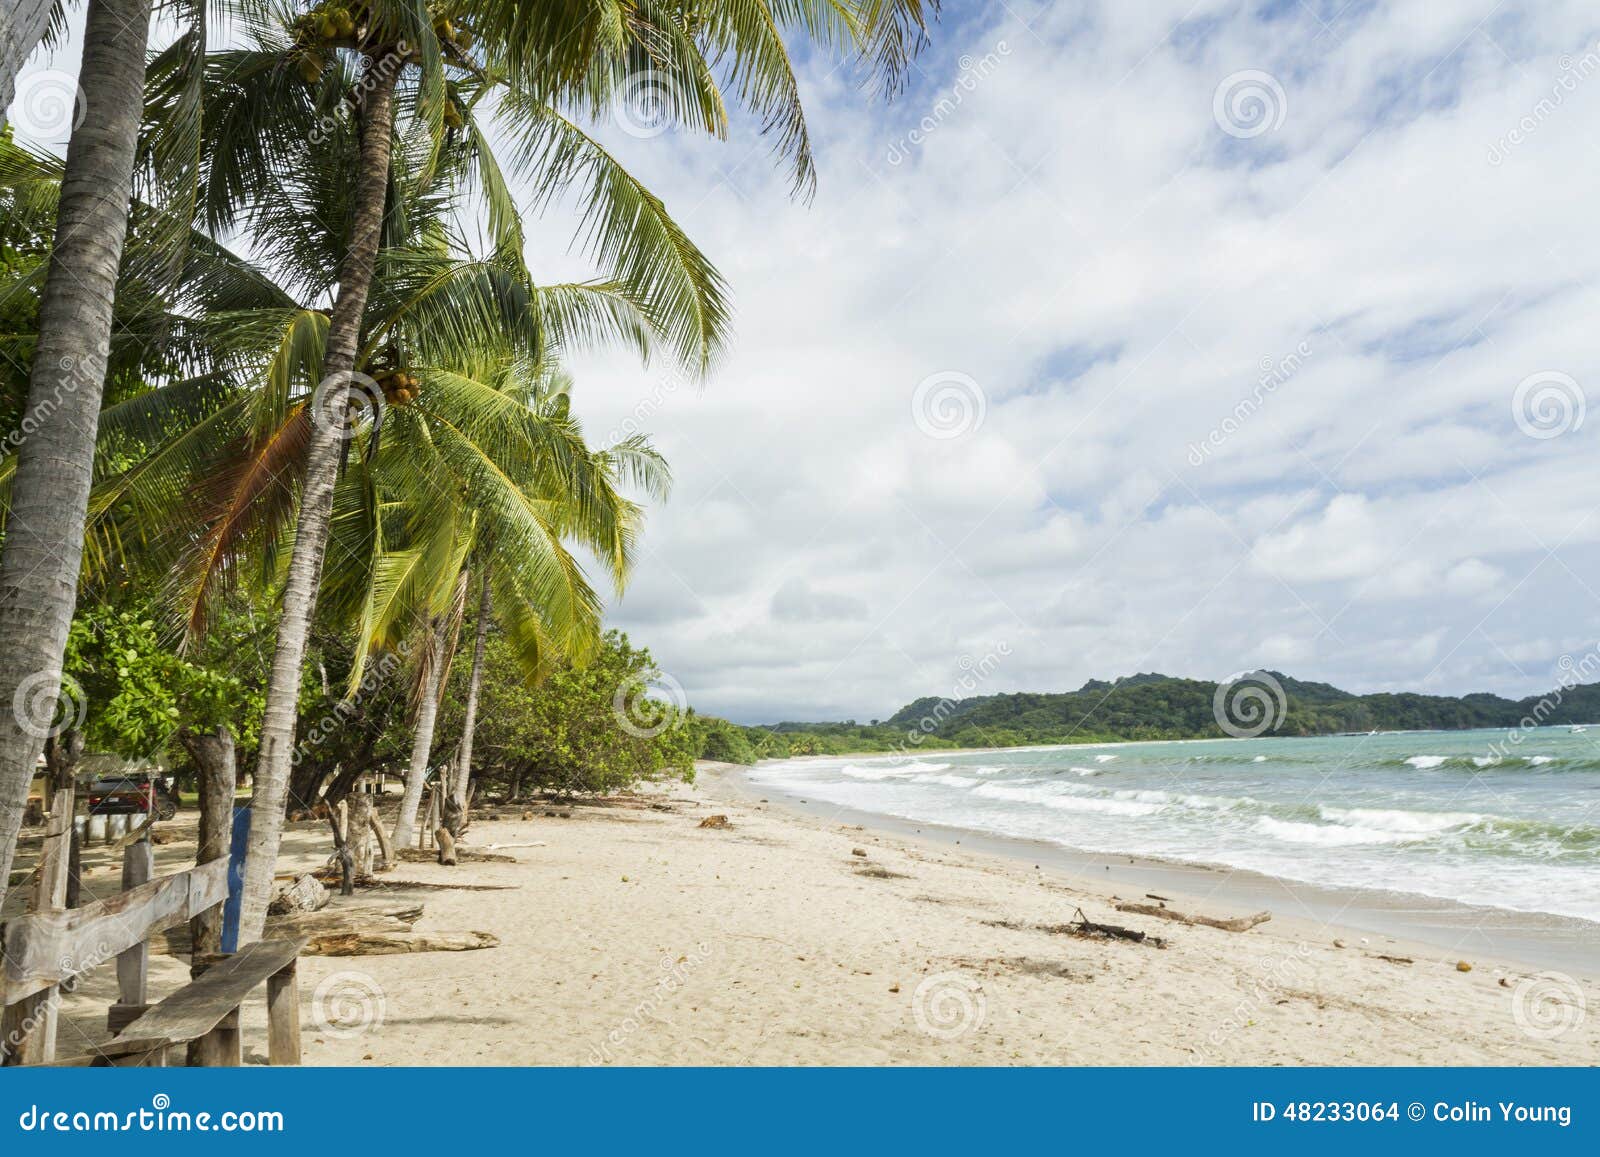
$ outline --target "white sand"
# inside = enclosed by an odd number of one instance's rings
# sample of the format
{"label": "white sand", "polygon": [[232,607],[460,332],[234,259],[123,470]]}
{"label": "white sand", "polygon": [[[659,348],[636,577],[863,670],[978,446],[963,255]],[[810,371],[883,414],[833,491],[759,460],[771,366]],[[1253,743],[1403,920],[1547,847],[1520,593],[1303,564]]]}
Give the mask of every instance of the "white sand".
{"label": "white sand", "polygon": [[[1106,889],[1015,863],[794,816],[743,798],[709,775],[695,788],[674,786],[605,808],[575,806],[570,818],[536,816],[473,824],[471,844],[547,842],[512,852],[519,864],[404,864],[387,879],[511,885],[515,890],[385,894],[427,904],[417,930],[485,930],[501,938],[500,948],[471,952],[302,960],[306,1063],[327,1065],[616,1064],[1592,1064],[1600,1062],[1600,985],[1475,962],[1470,974],[1414,948],[1412,965],[1379,960],[1377,953],[1403,954],[1383,940],[1280,918],[1242,935],[1115,912]],[[1036,928],[1066,921],[1080,905],[1091,920],[1134,926],[1171,939],[1170,947],[1081,939]],[[111,981],[99,976],[69,999],[67,1033],[94,1036]],[[307,866],[326,856],[326,835],[308,828],[285,842]],[[161,957],[152,971],[155,997],[182,981],[182,963]],[[262,1011],[246,1013],[248,1051],[263,1051]],[[728,814],[729,830],[699,829],[700,818]],[[1174,896],[1174,907],[1235,914]]]}

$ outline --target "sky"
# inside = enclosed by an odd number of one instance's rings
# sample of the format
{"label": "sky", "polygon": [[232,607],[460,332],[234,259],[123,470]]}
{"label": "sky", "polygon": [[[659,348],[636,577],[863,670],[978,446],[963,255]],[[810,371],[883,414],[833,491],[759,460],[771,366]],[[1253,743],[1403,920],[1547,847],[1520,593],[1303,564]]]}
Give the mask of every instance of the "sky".
{"label": "sky", "polygon": [[[801,82],[820,171],[815,199],[796,203],[787,173],[749,123],[721,143],[615,119],[598,130],[723,270],[736,307],[734,348],[704,383],[602,352],[574,358],[575,408],[595,440],[637,427],[651,433],[676,474],[671,500],[651,511],[635,579],[608,619],[647,647],[695,708],[746,722],[885,717],[916,696],[1074,689],[1086,680],[1150,671],[1214,680],[1262,666],[1360,691],[1546,691],[1597,648],[1600,542],[1592,464],[1600,414],[1586,415],[1586,391],[1600,386],[1600,231],[1593,216],[1600,169],[1600,14],[1581,3],[948,3],[905,94],[885,105],[833,61],[803,53]],[[556,281],[586,268],[563,250],[571,226],[558,215],[532,226],[535,275]]]}

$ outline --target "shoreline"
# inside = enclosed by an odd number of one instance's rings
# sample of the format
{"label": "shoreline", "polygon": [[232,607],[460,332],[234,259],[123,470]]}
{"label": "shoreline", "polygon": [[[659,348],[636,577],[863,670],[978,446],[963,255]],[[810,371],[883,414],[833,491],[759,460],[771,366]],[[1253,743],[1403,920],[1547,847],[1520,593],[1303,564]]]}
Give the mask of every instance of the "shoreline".
{"label": "shoreline", "polygon": [[[417,934],[488,933],[490,948],[299,959],[305,1064],[314,1066],[569,1065],[1593,1065],[1600,1057],[1600,983],[1466,956],[1473,971],[1378,935],[1363,939],[1275,909],[1271,920],[1240,933],[1117,910],[1117,898],[1144,899],[1103,871],[1079,875],[977,847],[817,817],[744,795],[732,767],[701,764],[696,784],[659,783],[613,797],[482,806],[459,849],[499,855],[450,866],[408,858],[350,898],[330,896],[328,916],[414,905]],[[62,1000],[63,1039],[73,1051],[103,1039],[118,980],[108,960]],[[323,866],[331,844],[326,824],[289,824],[279,866],[284,874]],[[101,845],[84,854],[86,895],[120,891],[120,858]],[[193,863],[193,823],[180,821],[155,852],[158,876]],[[158,950],[150,959],[151,999],[160,1000],[189,980],[186,960]],[[247,1064],[265,1063],[265,1002],[252,999],[242,1010]],[[1144,941],[1081,935],[1072,925],[1080,908],[1087,920],[1146,932]],[[1179,911],[1231,916],[1220,895],[1194,900],[1157,889]]]}
{"label": "shoreline", "polygon": [[1081,886],[1116,886],[1139,895],[1150,892],[1181,895],[1185,901],[1239,915],[1267,908],[1277,920],[1285,918],[1324,928],[1339,939],[1381,938],[1385,944],[1452,964],[1464,957],[1520,968],[1554,968],[1600,983],[1600,924],[1574,917],[1483,906],[1401,890],[1385,891],[1312,883],[1219,864],[1196,863],[1126,852],[1096,852],[1050,842],[901,817],[803,798],[785,788],[752,784],[747,777],[758,766],[699,762],[696,768],[741,803],[768,803],[809,819],[849,823],[899,838],[999,857],[1038,869],[1043,865]]}

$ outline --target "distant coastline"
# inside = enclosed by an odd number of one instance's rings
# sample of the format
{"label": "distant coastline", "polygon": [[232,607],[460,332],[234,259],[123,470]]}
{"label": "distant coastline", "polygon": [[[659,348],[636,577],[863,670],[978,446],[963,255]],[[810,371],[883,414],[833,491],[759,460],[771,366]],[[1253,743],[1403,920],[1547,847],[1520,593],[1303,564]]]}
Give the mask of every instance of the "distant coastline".
{"label": "distant coastline", "polygon": [[829,722],[784,721],[759,725],[742,725],[702,716],[706,742],[698,755],[707,759],[748,764],[762,758],[928,751],[942,751],[1273,736],[1281,738],[1484,729],[1503,729],[1514,746],[1516,733],[1543,726],[1584,726],[1600,718],[1600,684],[1579,681],[1600,675],[1600,656],[1562,665],[1565,680],[1544,694],[1515,700],[1484,692],[1456,697],[1387,692],[1359,695],[1325,683],[1302,681],[1277,671],[1248,671],[1221,683],[1149,673],[1108,681],[1090,680],[1075,692],[1012,692],[961,698],[928,696],[912,701],[885,720]]}

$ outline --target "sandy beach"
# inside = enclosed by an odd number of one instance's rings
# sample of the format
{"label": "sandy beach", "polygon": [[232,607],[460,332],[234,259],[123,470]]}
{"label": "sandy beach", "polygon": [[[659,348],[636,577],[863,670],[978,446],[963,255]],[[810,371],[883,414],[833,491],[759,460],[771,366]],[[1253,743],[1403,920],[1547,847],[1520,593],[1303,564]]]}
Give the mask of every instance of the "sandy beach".
{"label": "sandy beach", "polygon": [[[666,785],[602,803],[520,805],[474,821],[468,846],[514,845],[515,863],[402,863],[374,890],[334,905],[405,901],[426,905],[416,931],[489,931],[500,945],[484,950],[301,960],[308,1065],[525,1065],[1498,1064],[1593,1064],[1600,1060],[1600,987],[1595,978],[1473,958],[1471,972],[1421,946],[1282,915],[1241,934],[1116,911],[1118,900],[1160,903],[1103,880],[780,809],[747,792],[732,768],[703,765],[696,785]],[[104,1038],[101,1016],[115,979],[102,967],[65,1000],[61,1051]],[[325,827],[300,824],[287,835],[285,866],[318,867],[328,853]],[[1090,921],[1127,926],[1165,939],[1165,946],[1063,933],[1079,908]],[[1243,914],[1212,898],[1163,893],[1171,909],[1221,917]],[[180,984],[188,970],[179,958],[152,959],[152,992],[158,997]],[[264,1013],[257,1001],[245,1009],[246,1059],[261,1060]],[[116,888],[101,849],[91,849],[86,889],[97,895]],[[181,867],[193,846],[181,839],[158,848],[158,872]],[[711,815],[726,815],[729,827],[700,827]]]}

